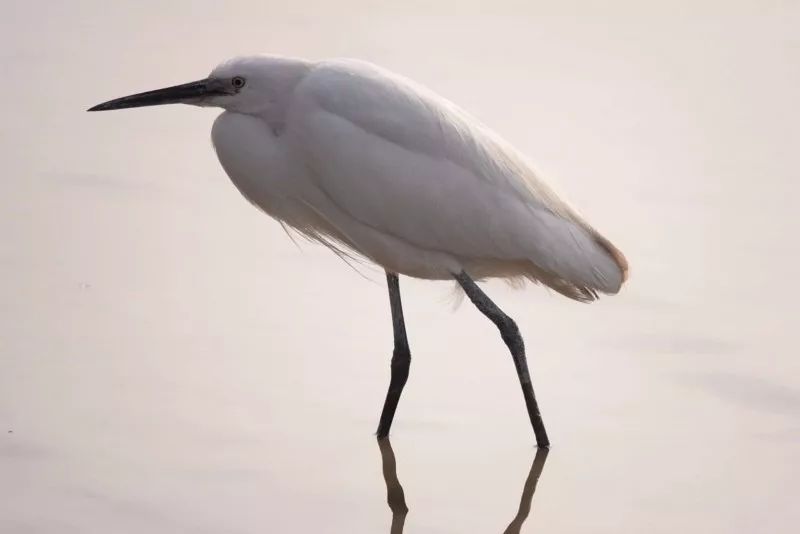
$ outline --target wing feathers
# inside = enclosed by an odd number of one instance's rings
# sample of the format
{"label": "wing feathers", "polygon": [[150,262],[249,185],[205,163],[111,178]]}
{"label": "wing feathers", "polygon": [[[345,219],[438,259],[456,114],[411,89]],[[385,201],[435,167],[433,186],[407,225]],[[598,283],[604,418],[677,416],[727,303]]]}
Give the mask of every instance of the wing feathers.
{"label": "wing feathers", "polygon": [[[616,293],[627,277],[628,265],[621,252],[589,225],[539,178],[528,163],[510,146],[448,102],[395,75],[355,62],[322,63],[298,86],[298,106],[293,111],[292,128],[309,169],[309,177],[337,209],[377,232],[419,248],[421,254],[433,251],[452,256],[475,277],[525,278],[541,283],[570,298],[581,301],[595,300],[598,292]],[[380,262],[370,248],[383,248],[362,239],[345,241],[344,245]],[[322,217],[326,207],[315,206]],[[359,84],[351,83],[354,76],[359,78]],[[442,279],[453,273],[441,272]]]}

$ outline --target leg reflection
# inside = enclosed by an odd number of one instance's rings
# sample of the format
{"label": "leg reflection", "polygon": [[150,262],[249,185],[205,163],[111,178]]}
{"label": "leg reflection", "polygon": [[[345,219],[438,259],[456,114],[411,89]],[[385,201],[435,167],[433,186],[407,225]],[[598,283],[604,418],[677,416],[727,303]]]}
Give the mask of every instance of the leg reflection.
{"label": "leg reflection", "polygon": [[390,439],[387,437],[378,440],[382,461],[382,465],[383,475],[387,490],[387,502],[392,513],[392,521],[390,529],[390,534],[402,534],[404,527],[405,519],[408,512],[408,508],[405,501],[404,492],[397,475],[395,456],[391,444]]}
{"label": "leg reflection", "polygon": [[[392,513],[392,520],[389,534],[402,534],[406,517],[409,511],[405,500],[404,491],[397,475],[396,461],[389,437],[378,440],[382,461],[382,469],[387,491],[387,502]],[[532,500],[549,451],[545,448],[538,448],[524,486],[517,514],[505,530],[503,534],[519,534],[522,526],[529,516],[532,504]]]}
{"label": "leg reflection", "polygon": [[522,526],[529,514],[531,509],[532,499],[545,463],[548,452],[548,448],[538,448],[531,467],[528,477],[524,486],[522,496],[517,514],[504,532],[504,534],[519,534]]}

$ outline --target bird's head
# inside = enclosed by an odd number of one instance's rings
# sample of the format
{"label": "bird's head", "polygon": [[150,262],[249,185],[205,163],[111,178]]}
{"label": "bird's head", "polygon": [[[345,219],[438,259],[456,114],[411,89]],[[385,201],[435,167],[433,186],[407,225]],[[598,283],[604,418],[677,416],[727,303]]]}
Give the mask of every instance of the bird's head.
{"label": "bird's head", "polygon": [[311,63],[303,60],[262,55],[238,57],[224,62],[214,68],[208,77],[200,80],[160,89],[135,94],[115,99],[92,107],[87,111],[101,111],[179,103],[205,107],[218,107],[241,113],[254,114],[270,113],[274,108],[284,106],[293,89],[311,67]]}

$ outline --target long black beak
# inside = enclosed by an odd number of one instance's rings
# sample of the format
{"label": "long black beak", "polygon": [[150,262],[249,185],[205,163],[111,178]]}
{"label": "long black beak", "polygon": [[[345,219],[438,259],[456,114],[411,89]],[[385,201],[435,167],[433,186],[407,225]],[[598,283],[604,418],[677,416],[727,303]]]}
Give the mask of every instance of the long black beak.
{"label": "long black beak", "polygon": [[209,79],[205,79],[165,88],[149,91],[119,98],[105,102],[88,109],[87,111],[103,111],[139,107],[191,102],[193,100],[209,96],[228,94],[223,84],[217,80]]}

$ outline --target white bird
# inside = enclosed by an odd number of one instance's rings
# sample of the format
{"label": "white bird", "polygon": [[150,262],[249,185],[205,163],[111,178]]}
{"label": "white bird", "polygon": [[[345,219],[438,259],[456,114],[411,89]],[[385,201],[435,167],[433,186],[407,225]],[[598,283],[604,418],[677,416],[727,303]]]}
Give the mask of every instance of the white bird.
{"label": "white bird", "polygon": [[239,191],[252,203],[290,229],[343,255],[360,256],[382,267],[387,274],[395,340],[389,388],[377,432],[379,438],[387,436],[411,365],[400,298],[398,275],[435,280],[456,280],[479,310],[497,325],[515,363],[538,446],[550,446],[529,377],[523,342],[516,324],[487,297],[474,281],[495,278],[534,281],[577,301],[593,301],[599,293],[616,294],[628,275],[625,256],[550,189],[521,154],[487,128],[448,101],[404,77],[362,61],[343,59],[315,62],[299,59],[261,55],[234,58],[217,66],[206,79],[111,100],[88,110],[99,111],[174,103],[224,108],[212,127],[212,141],[222,166]]}

